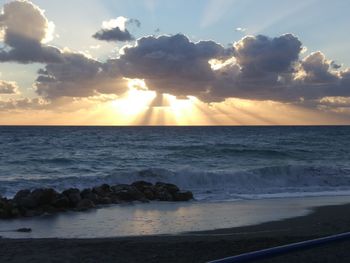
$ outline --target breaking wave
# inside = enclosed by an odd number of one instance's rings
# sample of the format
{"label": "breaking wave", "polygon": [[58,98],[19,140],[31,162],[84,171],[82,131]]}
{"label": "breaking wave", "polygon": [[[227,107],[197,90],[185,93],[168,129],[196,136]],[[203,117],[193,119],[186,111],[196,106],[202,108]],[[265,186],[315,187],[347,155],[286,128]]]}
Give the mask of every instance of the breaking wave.
{"label": "breaking wave", "polygon": [[44,187],[55,187],[58,191],[71,187],[83,188],[97,185],[103,183],[115,184],[120,183],[130,183],[139,180],[143,180],[153,182],[161,181],[174,183],[185,189],[192,190],[198,200],[231,200],[254,199],[299,196],[308,196],[341,195],[350,194],[350,169],[321,166],[281,165],[283,166],[275,166],[229,172],[210,172],[193,169],[182,169],[175,171],[157,168],[137,171],[123,172],[117,172],[108,176],[55,177],[39,178],[13,178],[0,181],[0,192],[7,196],[11,196],[21,189]]}

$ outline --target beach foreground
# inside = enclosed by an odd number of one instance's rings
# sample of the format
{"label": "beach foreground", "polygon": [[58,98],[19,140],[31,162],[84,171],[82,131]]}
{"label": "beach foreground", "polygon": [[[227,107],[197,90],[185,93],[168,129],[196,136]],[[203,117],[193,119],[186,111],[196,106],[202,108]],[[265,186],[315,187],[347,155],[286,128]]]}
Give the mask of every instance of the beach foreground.
{"label": "beach foreground", "polygon": [[[259,225],[209,231],[196,232],[178,235],[153,236],[101,239],[0,239],[0,262],[202,262],[289,243],[301,241],[349,231],[350,227],[350,204],[316,208],[314,212],[308,215],[274,222],[264,223]],[[290,255],[264,262],[349,262],[350,254],[350,241]]]}

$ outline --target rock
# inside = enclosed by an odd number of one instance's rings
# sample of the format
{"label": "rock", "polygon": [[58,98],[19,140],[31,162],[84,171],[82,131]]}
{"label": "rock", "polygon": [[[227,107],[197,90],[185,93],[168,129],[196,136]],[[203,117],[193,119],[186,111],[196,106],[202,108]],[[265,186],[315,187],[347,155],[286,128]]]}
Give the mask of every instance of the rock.
{"label": "rock", "polygon": [[21,190],[17,192],[14,198],[15,201],[17,201],[27,197],[30,196],[31,192],[31,191],[27,189],[25,190]]}
{"label": "rock", "polygon": [[5,219],[10,218],[11,214],[10,213],[7,209],[1,208],[0,209],[0,219]]}
{"label": "rock", "polygon": [[144,200],[145,198],[144,194],[137,189],[136,187],[128,185],[117,185],[112,187],[113,194],[121,200],[124,201],[133,201]]}
{"label": "rock", "polygon": [[155,184],[155,188],[163,190],[165,190],[171,194],[172,195],[176,193],[181,190],[176,186],[177,185],[171,184],[166,183],[158,182]]}
{"label": "rock", "polygon": [[16,217],[20,216],[21,214],[17,206],[11,201],[13,200],[2,199],[0,203],[1,203],[0,210],[0,218],[5,219]]}
{"label": "rock", "polygon": [[59,211],[53,206],[49,205],[45,205],[40,209],[42,209],[44,213],[53,214]]}
{"label": "rock", "polygon": [[65,195],[63,194],[59,194],[54,202],[52,203],[54,207],[64,209],[68,208],[70,206],[70,202],[69,198]]}
{"label": "rock", "polygon": [[17,199],[16,202],[20,207],[29,209],[33,209],[39,206],[38,202],[34,198],[33,196],[29,195],[29,196],[21,198],[22,199]]}
{"label": "rock", "polygon": [[39,204],[37,200],[31,195],[31,191],[29,190],[22,190],[17,192],[14,198],[14,200],[18,205],[20,207],[29,209],[38,207]]}
{"label": "rock", "polygon": [[146,199],[150,200],[152,201],[156,199],[156,195],[155,195],[153,190],[151,189],[153,188],[148,188],[150,189],[145,189],[143,192],[144,195]]}
{"label": "rock", "polygon": [[158,199],[160,201],[166,201],[170,202],[173,201],[173,197],[169,192],[165,190],[160,190],[162,191],[157,191],[156,194],[156,199]]}
{"label": "rock", "polygon": [[88,199],[92,201],[93,203],[97,204],[98,200],[98,195],[95,193],[90,189],[84,189],[81,193],[81,197],[84,199]]}
{"label": "rock", "polygon": [[11,217],[20,217],[21,215],[21,211],[17,208],[15,207],[11,209],[10,212]]}
{"label": "rock", "polygon": [[32,232],[32,229],[30,228],[20,228],[16,230],[16,232],[27,233]]}
{"label": "rock", "polygon": [[178,191],[180,192],[175,193],[173,197],[174,197],[174,201],[182,202],[189,201],[194,199],[193,194],[192,192],[188,191]]}
{"label": "rock", "polygon": [[[90,189],[85,189],[81,191],[75,188],[67,189],[60,194],[51,188],[46,188],[36,189],[32,191],[28,190],[24,190],[18,191],[13,199],[9,199],[0,197],[0,219],[7,219],[24,216],[29,217],[39,216],[45,213],[55,213],[68,210],[79,211],[83,211],[91,209],[98,205],[102,205],[117,204],[136,201],[147,202],[150,200],[171,201],[188,201],[193,199],[193,193],[186,191],[180,191],[177,185],[159,182],[154,185],[145,181],[138,181],[130,185],[123,184],[112,186],[106,184]],[[152,170],[148,171],[144,171],[143,176],[154,172]]]}
{"label": "rock", "polygon": [[95,208],[95,204],[90,200],[88,199],[83,199],[78,203],[77,208],[77,210],[80,211],[85,211],[90,209]]}
{"label": "rock", "polygon": [[5,199],[0,199],[0,209],[1,209],[5,208],[7,204],[7,200]]}
{"label": "rock", "polygon": [[122,203],[122,202],[117,195],[112,194],[110,198],[112,204],[118,204]]}
{"label": "rock", "polygon": [[110,186],[108,184],[104,184],[98,187],[94,187],[92,191],[98,195],[99,196],[106,197],[110,195],[112,191]]}
{"label": "rock", "polygon": [[107,197],[98,197],[97,203],[103,205],[107,205],[112,204],[112,202],[111,198]]}
{"label": "rock", "polygon": [[148,182],[142,181],[139,181],[132,183],[132,186],[136,187],[139,191],[144,192],[144,191],[149,189],[153,187],[153,184]]}
{"label": "rock", "polygon": [[30,195],[39,206],[48,205],[52,204],[55,200],[58,195],[58,194],[54,189],[50,188],[46,189],[35,189]]}
{"label": "rock", "polygon": [[82,199],[80,194],[80,190],[75,188],[71,188],[71,189],[66,190],[61,193],[66,196],[69,200],[72,207],[76,207],[81,200]]}

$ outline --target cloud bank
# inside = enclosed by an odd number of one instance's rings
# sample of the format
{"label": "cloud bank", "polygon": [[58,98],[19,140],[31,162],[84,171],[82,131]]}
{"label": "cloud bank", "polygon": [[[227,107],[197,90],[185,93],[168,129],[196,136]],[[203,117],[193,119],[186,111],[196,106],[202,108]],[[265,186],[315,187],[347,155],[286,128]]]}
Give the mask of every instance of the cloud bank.
{"label": "cloud bank", "polygon": [[[22,63],[42,62],[43,66],[35,82],[35,88],[39,97],[51,101],[67,98],[84,98],[105,94],[122,95],[128,88],[126,79],[143,79],[150,90],[155,91],[159,94],[166,93],[180,97],[194,96],[206,103],[221,102],[231,98],[258,100],[268,100],[315,107],[324,106],[330,107],[346,100],[329,98],[350,98],[350,69],[344,69],[334,61],[330,60],[321,52],[315,52],[303,57],[303,45],[300,39],[292,34],[270,37],[262,35],[244,37],[228,48],[214,41],[205,41],[193,42],[184,34],[141,37],[132,45],[125,46],[118,57],[104,61],[89,58],[79,53],[67,52],[46,44],[52,33],[49,20],[45,16],[43,11],[29,1],[15,1],[4,5],[3,12],[0,16],[0,27],[3,32],[3,43],[7,50],[0,52],[0,62],[12,61]],[[94,34],[94,38],[107,41],[130,41],[134,39],[126,27],[132,24],[138,27],[142,24],[137,20],[120,17],[116,19],[104,22],[101,30]]]}

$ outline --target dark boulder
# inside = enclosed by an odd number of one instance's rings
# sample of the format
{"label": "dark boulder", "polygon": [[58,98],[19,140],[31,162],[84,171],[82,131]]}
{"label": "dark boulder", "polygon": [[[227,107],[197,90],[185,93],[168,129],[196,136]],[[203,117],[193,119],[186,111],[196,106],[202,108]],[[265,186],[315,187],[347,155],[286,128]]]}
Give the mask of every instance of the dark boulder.
{"label": "dark boulder", "polygon": [[50,214],[54,214],[58,212],[59,210],[53,206],[51,205],[45,205],[41,207],[41,208],[44,213]]}
{"label": "dark boulder", "polygon": [[10,211],[11,218],[13,218],[20,217],[22,214],[20,210],[18,210],[20,209],[16,207],[12,207]]}
{"label": "dark boulder", "polygon": [[14,198],[14,201],[17,201],[30,196],[31,192],[30,190],[26,189],[25,190],[21,190],[17,192]]}
{"label": "dark boulder", "polygon": [[113,203],[111,198],[109,197],[98,197],[97,204],[104,205],[108,205]]}
{"label": "dark boulder", "polygon": [[188,191],[180,191],[176,193],[172,196],[174,197],[174,201],[180,202],[184,202],[189,201],[194,199],[193,194],[192,192]]}
{"label": "dark boulder", "polygon": [[81,193],[82,200],[83,199],[88,199],[92,201],[93,203],[97,204],[98,202],[98,195],[90,189],[84,189]]}
{"label": "dark boulder", "polygon": [[77,205],[77,210],[80,211],[85,211],[90,209],[95,208],[95,205],[91,200],[87,199],[82,199]]}
{"label": "dark boulder", "polygon": [[39,204],[37,200],[31,195],[31,191],[29,190],[22,190],[18,192],[17,192],[14,198],[14,200],[18,205],[18,206],[22,208],[29,209],[36,208]]}
{"label": "dark boulder", "polygon": [[155,185],[155,188],[161,190],[166,191],[172,195],[180,191],[180,189],[174,184],[170,184],[161,182],[157,182]]}
{"label": "dark boulder", "polygon": [[0,219],[7,219],[19,217],[30,217],[39,216],[47,213],[51,214],[59,212],[63,212],[68,210],[77,211],[83,211],[95,208],[96,205],[104,205],[125,203],[137,201],[147,202],[151,200],[168,201],[188,201],[193,199],[192,192],[180,191],[177,185],[159,182],[154,185],[145,181],[137,181],[130,185],[123,184],[112,186],[105,184],[89,189],[84,189],[81,193],[79,189],[73,188],[64,191],[60,194],[51,188],[46,188],[36,189],[32,191],[28,190],[24,190],[18,191],[13,199],[9,199],[0,197]]}
{"label": "dark boulder", "polygon": [[53,206],[57,208],[64,209],[69,208],[70,204],[70,200],[69,199],[66,195],[62,194],[59,194],[52,204]]}
{"label": "dark boulder", "polygon": [[174,199],[172,195],[167,191],[163,189],[161,190],[159,190],[155,192],[155,196],[157,200],[162,201],[166,201],[170,202],[175,200]]}
{"label": "dark boulder", "polygon": [[71,205],[69,206],[76,207],[81,200],[82,199],[80,194],[80,190],[75,188],[71,188],[71,189],[66,190],[61,193],[66,196],[69,200],[70,204]]}
{"label": "dark boulder", "polygon": [[0,217],[1,219],[5,219],[11,217],[11,213],[10,210],[11,208],[9,203],[8,200],[4,199],[0,199]]}
{"label": "dark boulder", "polygon": [[4,219],[18,217],[22,215],[22,214],[17,204],[12,201],[14,200],[1,199],[0,202],[0,218]]}
{"label": "dark boulder", "polygon": [[143,192],[147,189],[149,189],[153,187],[153,184],[148,182],[142,181],[138,181],[131,184],[131,185],[135,187],[140,191]]}
{"label": "dark boulder", "polygon": [[147,199],[152,201],[156,199],[156,196],[154,191],[153,188],[147,188],[149,189],[145,189],[143,192],[144,195],[146,199]]}
{"label": "dark boulder", "polygon": [[51,188],[46,188],[48,189],[35,189],[30,195],[39,206],[48,205],[52,204],[55,200],[58,195],[58,194],[55,190]]}
{"label": "dark boulder", "polygon": [[32,229],[30,228],[20,228],[15,231],[17,232],[24,233],[28,233],[32,232]]}
{"label": "dark boulder", "polygon": [[111,187],[107,184],[103,184],[103,185],[96,187],[94,187],[92,191],[98,195],[99,196],[105,197],[109,196],[112,192]]}
{"label": "dark boulder", "polygon": [[134,186],[128,185],[117,185],[112,187],[113,195],[117,197],[122,201],[141,201],[145,199],[145,195]]}

